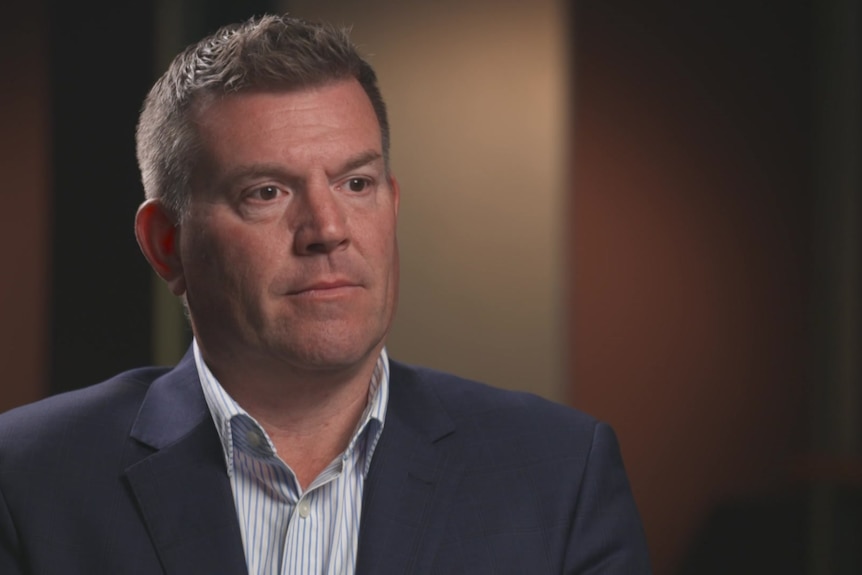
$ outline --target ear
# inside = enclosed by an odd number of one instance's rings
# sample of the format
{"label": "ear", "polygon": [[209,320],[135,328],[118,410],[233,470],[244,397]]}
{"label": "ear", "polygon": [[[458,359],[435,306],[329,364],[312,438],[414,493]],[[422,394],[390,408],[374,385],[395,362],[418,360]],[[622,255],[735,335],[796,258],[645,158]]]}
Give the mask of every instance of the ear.
{"label": "ear", "polygon": [[184,295],[186,287],[182,264],[178,248],[180,229],[161,202],[157,200],[151,199],[144,202],[137,211],[135,222],[135,232],[138,243],[144,255],[157,274],[167,282],[169,288],[174,295],[179,296]]}

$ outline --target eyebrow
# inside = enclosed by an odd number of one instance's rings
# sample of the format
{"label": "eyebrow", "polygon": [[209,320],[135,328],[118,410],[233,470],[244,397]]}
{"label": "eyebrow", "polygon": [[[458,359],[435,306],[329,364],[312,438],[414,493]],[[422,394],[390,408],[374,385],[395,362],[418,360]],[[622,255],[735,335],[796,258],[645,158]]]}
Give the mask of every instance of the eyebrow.
{"label": "eyebrow", "polygon": [[356,156],[347,160],[338,171],[338,173],[344,173],[376,162],[382,159],[382,154],[374,150],[369,150],[359,154]]}
{"label": "eyebrow", "polygon": [[[290,182],[300,182],[302,178],[285,170],[283,166],[273,163],[257,163],[243,166],[227,174],[223,180],[226,185],[231,186],[242,180],[259,177],[273,177]],[[383,157],[381,153],[374,150],[368,150],[348,159],[335,170],[335,175],[339,175],[376,162],[381,161]]]}
{"label": "eyebrow", "polygon": [[273,178],[293,182],[300,180],[296,176],[292,175],[284,170],[280,165],[271,163],[257,163],[243,166],[226,174],[222,180],[222,185],[229,189],[238,183],[248,179],[261,178]]}

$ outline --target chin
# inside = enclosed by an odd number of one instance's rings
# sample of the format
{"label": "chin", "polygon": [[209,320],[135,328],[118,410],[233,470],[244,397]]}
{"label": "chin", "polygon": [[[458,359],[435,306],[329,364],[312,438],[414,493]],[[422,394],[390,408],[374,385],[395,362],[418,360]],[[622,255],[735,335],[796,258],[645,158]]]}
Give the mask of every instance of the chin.
{"label": "chin", "polygon": [[283,357],[290,358],[290,362],[298,367],[302,367],[310,371],[340,371],[358,368],[367,362],[375,362],[379,351],[382,347],[382,338],[374,342],[367,341],[361,345],[357,345],[358,337],[344,339],[322,338],[313,338],[305,339],[296,346],[287,346],[282,353]]}

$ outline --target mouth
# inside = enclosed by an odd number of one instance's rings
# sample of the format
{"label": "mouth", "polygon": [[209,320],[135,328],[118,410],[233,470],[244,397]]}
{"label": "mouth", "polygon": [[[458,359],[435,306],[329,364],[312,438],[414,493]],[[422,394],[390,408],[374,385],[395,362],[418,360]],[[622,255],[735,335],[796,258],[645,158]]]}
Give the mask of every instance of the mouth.
{"label": "mouth", "polygon": [[290,290],[287,295],[292,296],[313,298],[318,297],[322,298],[333,297],[337,297],[349,294],[362,286],[349,280],[322,280],[303,285],[298,288]]}

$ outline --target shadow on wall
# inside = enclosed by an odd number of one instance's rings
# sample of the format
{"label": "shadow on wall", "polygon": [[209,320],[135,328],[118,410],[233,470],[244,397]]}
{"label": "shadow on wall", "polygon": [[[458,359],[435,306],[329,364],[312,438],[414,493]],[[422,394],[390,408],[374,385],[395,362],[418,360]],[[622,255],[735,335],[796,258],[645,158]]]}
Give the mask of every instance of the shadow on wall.
{"label": "shadow on wall", "polygon": [[[807,575],[813,574],[848,575],[862,573],[862,496],[862,488],[849,485],[832,485],[828,487],[803,487],[780,493],[772,492],[724,503],[715,508],[695,536],[676,575]],[[823,533],[817,529],[818,521],[814,516],[822,498],[831,498],[829,516],[825,518],[830,533]],[[825,562],[819,562],[816,556],[825,553]]]}
{"label": "shadow on wall", "polygon": [[[840,332],[839,323],[819,324],[822,261],[835,259],[821,241],[822,227],[836,226],[836,219],[820,218],[821,197],[816,136],[820,130],[813,82],[816,70],[829,67],[816,47],[815,3],[809,0],[782,3],[780,11],[765,1],[649,2],[611,0],[573,3],[575,114],[571,247],[571,359],[576,405],[614,423],[619,433],[635,495],[641,510],[657,573],[837,572],[811,570],[844,541],[859,535],[858,491],[799,481],[795,468],[816,445],[811,427],[821,388],[832,376],[817,346],[824,332]],[[852,553],[844,559],[849,574],[858,564]],[[838,418],[838,411],[829,408],[824,419]],[[858,122],[844,120],[858,135]]]}

